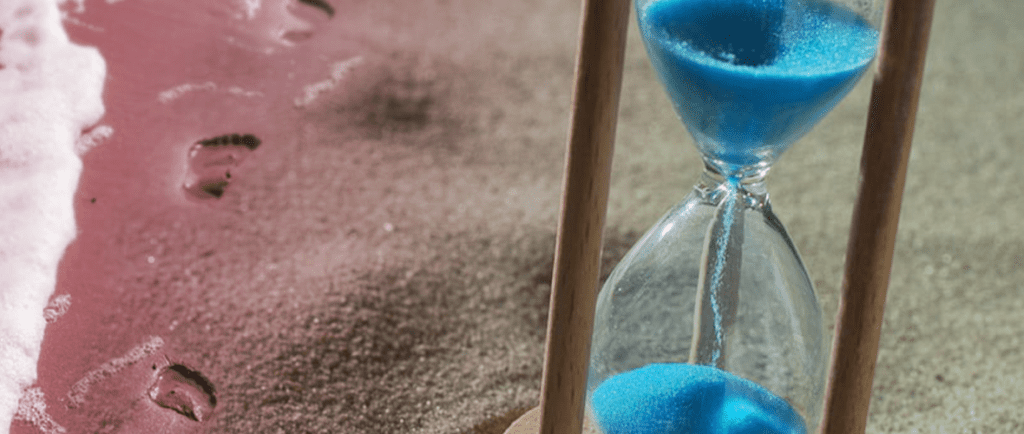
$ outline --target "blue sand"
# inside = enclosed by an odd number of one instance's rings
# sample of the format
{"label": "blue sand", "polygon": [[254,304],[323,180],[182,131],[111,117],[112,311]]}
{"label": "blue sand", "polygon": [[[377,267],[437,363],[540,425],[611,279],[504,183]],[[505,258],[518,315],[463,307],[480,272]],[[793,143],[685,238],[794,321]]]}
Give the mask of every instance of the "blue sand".
{"label": "blue sand", "polygon": [[610,377],[595,389],[590,398],[590,406],[599,427],[607,434],[807,434],[803,419],[788,403],[757,384],[716,368],[706,366],[674,363],[670,364],[654,364]]}
{"label": "blue sand", "polygon": [[853,87],[874,56],[879,32],[857,15],[845,8],[813,0],[655,0],[638,11],[640,26],[651,60],[666,87],[678,113],[704,153],[727,169],[734,169],[774,158],[812,127]]}
{"label": "blue sand", "polygon": [[710,287],[711,289],[710,300],[713,312],[715,336],[716,341],[711,362],[714,365],[718,365],[721,354],[724,328],[717,295],[723,286],[722,280],[727,262],[726,258],[727,246],[730,240],[736,214],[736,197],[739,193],[739,181],[735,178],[730,178],[726,181],[728,194],[723,200],[722,206],[726,207],[722,214],[724,221],[722,226],[723,232],[714,240],[717,244],[717,253],[712,271]]}

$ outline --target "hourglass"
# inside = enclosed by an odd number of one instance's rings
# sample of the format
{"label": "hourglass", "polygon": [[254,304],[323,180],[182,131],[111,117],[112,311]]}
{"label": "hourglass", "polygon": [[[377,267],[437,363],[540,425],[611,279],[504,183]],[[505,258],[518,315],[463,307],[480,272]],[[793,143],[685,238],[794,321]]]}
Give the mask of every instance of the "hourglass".
{"label": "hourglass", "polygon": [[689,433],[807,433],[820,422],[828,349],[814,289],[793,243],[771,208],[764,180],[771,166],[790,145],[808,131],[850,91],[875,56],[882,5],[880,0],[636,0],[636,12],[647,53],[677,112],[703,156],[705,171],[694,189],[647,232],[615,268],[598,295],[587,384],[586,415],[604,434]]}

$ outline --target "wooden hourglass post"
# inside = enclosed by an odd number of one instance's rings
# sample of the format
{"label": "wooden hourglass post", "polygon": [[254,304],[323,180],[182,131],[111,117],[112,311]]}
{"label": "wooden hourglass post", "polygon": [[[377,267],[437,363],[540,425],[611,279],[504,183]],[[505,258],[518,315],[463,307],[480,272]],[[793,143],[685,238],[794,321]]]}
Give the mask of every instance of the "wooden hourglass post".
{"label": "wooden hourglass post", "polygon": [[562,200],[555,255],[544,370],[540,405],[510,427],[507,433],[577,434],[581,432],[583,421],[583,405],[599,271],[603,228],[606,211],[627,28],[630,0],[583,0],[580,32]]}
{"label": "wooden hourglass post", "polygon": [[859,191],[853,214],[832,356],[821,434],[862,434],[865,430],[884,308],[902,196],[935,0],[889,0],[886,9],[861,161]]}

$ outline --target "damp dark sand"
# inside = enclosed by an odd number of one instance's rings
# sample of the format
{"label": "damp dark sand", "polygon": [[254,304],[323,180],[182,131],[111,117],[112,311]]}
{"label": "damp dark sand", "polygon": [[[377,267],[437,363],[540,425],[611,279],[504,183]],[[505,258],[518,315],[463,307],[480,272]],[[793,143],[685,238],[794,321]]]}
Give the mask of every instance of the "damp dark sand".
{"label": "damp dark sand", "polygon": [[[37,381],[53,421],[72,432],[261,433],[495,433],[536,401],[540,380],[544,326],[578,20],[576,1],[482,2],[329,2],[334,14],[306,1],[290,17],[268,6],[251,27],[237,25],[223,8],[197,12],[153,0],[92,1],[66,25],[75,42],[98,46],[109,64],[103,121],[115,133],[88,153],[75,205],[80,233],[63,260],[56,296],[71,295],[71,306],[47,328]],[[900,233],[869,432],[1018,431],[1024,422],[1019,355],[1023,238],[1008,227],[1024,209],[1008,176],[1019,176],[1021,90],[1007,68],[1020,68],[1020,52],[986,53],[977,46],[1015,46],[1013,28],[1024,7],[969,6],[940,3]],[[821,125],[782,158],[770,181],[775,207],[802,252],[829,319],[834,313],[869,87],[864,82]],[[660,214],[681,198],[701,169],[692,145],[656,81],[633,29],[626,69],[606,250],[611,265]],[[220,198],[193,198],[185,188],[191,147],[203,140],[235,134],[256,136],[261,143],[234,167]],[[160,401],[154,387],[174,365],[202,375],[216,393],[212,404],[200,395]],[[35,433],[38,427],[15,421],[12,433]],[[959,173],[988,189],[960,188]],[[72,393],[88,377],[88,392]],[[207,393],[198,383],[185,393]]]}

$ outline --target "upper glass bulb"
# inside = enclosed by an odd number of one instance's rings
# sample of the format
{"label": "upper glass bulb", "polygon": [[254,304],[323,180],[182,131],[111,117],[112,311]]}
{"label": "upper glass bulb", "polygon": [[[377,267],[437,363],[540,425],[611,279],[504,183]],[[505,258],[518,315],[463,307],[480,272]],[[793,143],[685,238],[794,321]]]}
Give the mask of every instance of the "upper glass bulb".
{"label": "upper glass bulb", "polygon": [[818,0],[638,0],[636,5],[640,28],[649,56],[676,109],[708,163],[725,175],[746,174],[766,168],[790,145],[806,133],[851,90],[874,57],[878,33],[873,23],[877,18],[870,1],[851,1],[859,8],[853,9],[843,3]]}

